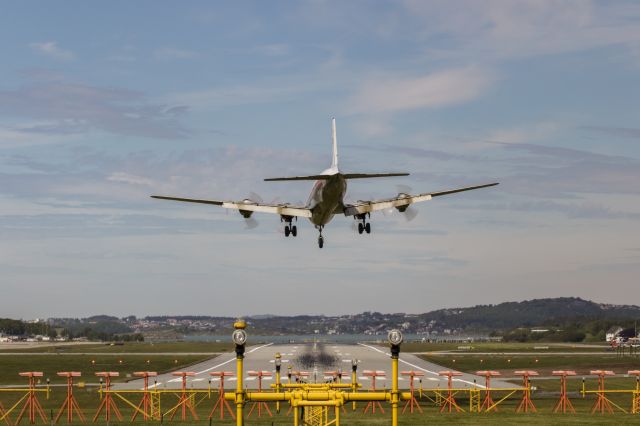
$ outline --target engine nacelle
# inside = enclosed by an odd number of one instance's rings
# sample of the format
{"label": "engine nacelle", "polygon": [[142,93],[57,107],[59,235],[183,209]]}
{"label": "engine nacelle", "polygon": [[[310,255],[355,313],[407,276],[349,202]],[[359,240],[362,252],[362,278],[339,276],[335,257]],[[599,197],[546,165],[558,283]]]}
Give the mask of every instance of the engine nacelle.
{"label": "engine nacelle", "polygon": [[243,210],[239,210],[239,213],[246,219],[250,218],[254,212],[253,211]]}
{"label": "engine nacelle", "polygon": [[[404,213],[410,205],[411,204],[405,204],[407,205],[397,206],[395,207],[399,212]],[[399,199],[405,198],[409,198],[410,196],[409,194],[405,193],[398,193],[398,194],[397,198],[401,198]]]}

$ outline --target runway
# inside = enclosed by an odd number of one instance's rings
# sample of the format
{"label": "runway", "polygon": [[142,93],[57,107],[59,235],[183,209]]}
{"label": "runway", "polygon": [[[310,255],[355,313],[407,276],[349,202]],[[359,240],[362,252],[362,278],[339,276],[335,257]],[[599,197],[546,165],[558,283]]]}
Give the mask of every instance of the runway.
{"label": "runway", "polygon": [[[263,390],[275,382],[275,354],[280,352],[282,359],[281,375],[283,384],[288,381],[288,370],[309,372],[308,381],[321,383],[332,378],[324,375],[325,371],[335,371],[341,369],[344,373],[343,382],[350,383],[352,360],[358,359],[358,381],[363,385],[363,389],[370,389],[371,379],[363,374],[366,369],[384,372],[386,377],[377,377],[376,382],[377,388],[391,388],[391,365],[389,351],[387,347],[361,344],[336,344],[306,343],[304,344],[270,344],[248,347],[245,352],[244,373],[244,386],[249,389],[258,389],[257,377],[248,375],[250,371],[267,371],[272,373],[272,377],[263,377]],[[189,388],[208,388],[211,380],[212,389],[219,387],[219,378],[210,376],[210,372],[221,371],[235,372],[235,353],[226,353],[192,366],[183,371],[195,372],[195,376],[189,377],[187,383]],[[423,388],[446,387],[446,378],[437,375],[447,368],[425,361],[414,355],[400,353],[400,371],[414,370],[424,373]],[[168,373],[159,375],[150,385],[158,389],[175,389],[181,387],[181,378]],[[465,373],[453,380],[456,388],[473,387],[475,378],[478,387],[483,388],[484,378]],[[134,380],[116,385],[113,389],[142,389],[142,380]],[[500,380],[494,380],[491,387],[512,387],[513,384]],[[236,387],[236,377],[225,378],[225,387],[229,389]],[[405,389],[409,388],[409,378],[399,376],[399,388]]]}

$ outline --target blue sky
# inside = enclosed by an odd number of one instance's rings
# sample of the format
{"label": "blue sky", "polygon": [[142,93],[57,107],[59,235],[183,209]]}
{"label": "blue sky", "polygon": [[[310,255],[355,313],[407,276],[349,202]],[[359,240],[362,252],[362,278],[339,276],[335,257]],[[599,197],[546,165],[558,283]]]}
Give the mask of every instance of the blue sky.
{"label": "blue sky", "polygon": [[[544,297],[577,296],[610,303],[640,303],[635,286],[640,267],[640,107],[640,6],[637,2],[561,1],[452,1],[318,2],[112,2],[101,4],[73,1],[50,4],[27,1],[6,4],[0,22],[0,52],[3,56],[0,85],[0,271],[3,293],[2,317],[82,316],[92,314],[202,314],[221,315],[427,311],[432,309]],[[336,217],[325,230],[327,246],[319,252],[313,227],[302,221],[296,240],[282,238],[278,217],[258,216],[260,227],[248,231],[238,214],[201,206],[149,200],[150,193],[240,200],[255,191],[265,200],[306,201],[310,183],[264,183],[264,176],[317,173],[330,163],[330,118],[336,116],[343,171],[410,171],[409,178],[350,182],[350,200],[386,197],[396,193],[400,184],[424,192],[498,180],[500,187],[420,204],[418,218],[408,223],[400,214],[374,216],[371,236],[357,236],[348,218]]]}

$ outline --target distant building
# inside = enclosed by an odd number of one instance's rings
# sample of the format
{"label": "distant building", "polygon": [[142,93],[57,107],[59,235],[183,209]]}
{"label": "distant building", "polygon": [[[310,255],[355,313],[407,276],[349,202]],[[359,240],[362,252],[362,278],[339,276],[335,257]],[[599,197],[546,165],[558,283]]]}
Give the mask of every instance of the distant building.
{"label": "distant building", "polygon": [[613,326],[615,327],[611,327],[606,333],[606,337],[605,335],[606,342],[611,342],[616,341],[619,336],[619,335],[623,330],[623,328],[619,326]]}

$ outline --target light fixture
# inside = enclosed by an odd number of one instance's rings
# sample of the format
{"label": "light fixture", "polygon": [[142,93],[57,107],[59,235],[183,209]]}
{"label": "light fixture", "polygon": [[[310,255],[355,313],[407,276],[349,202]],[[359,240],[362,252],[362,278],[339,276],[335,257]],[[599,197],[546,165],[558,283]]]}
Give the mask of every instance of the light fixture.
{"label": "light fixture", "polygon": [[245,344],[247,339],[247,336],[246,332],[242,329],[235,329],[232,335],[232,339],[235,344],[239,346],[241,346]]}
{"label": "light fixture", "polygon": [[397,346],[401,344],[403,340],[403,338],[402,334],[399,330],[395,329],[388,332],[388,340],[391,345]]}

